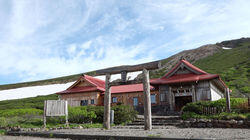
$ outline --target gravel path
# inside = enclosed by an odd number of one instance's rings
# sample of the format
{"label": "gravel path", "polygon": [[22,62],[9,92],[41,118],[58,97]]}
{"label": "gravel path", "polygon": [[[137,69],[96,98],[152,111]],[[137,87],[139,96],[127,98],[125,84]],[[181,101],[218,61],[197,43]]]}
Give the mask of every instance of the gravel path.
{"label": "gravel path", "polygon": [[68,139],[64,139],[50,138],[44,138],[36,137],[22,136],[0,136],[0,140],[66,140]]}
{"label": "gravel path", "polygon": [[97,128],[93,128],[91,129],[78,129],[58,130],[54,130],[51,132],[60,133],[74,134],[91,135],[102,135],[123,136],[147,136],[145,137],[152,136],[157,137],[178,138],[206,138],[225,139],[248,139],[250,140],[250,129],[245,129],[217,128],[190,128],[162,129],[154,129],[151,131],[146,131],[139,129],[119,129],[105,130]]}

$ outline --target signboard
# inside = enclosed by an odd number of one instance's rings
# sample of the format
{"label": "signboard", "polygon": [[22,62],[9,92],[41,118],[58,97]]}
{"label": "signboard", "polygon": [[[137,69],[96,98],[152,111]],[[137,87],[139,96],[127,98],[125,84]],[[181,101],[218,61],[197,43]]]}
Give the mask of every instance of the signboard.
{"label": "signboard", "polygon": [[67,101],[63,100],[47,100],[46,103],[46,116],[64,116],[68,114],[68,112]]}
{"label": "signboard", "polygon": [[68,124],[68,104],[66,100],[48,100],[44,101],[44,127],[46,127],[46,117],[61,116],[65,116],[66,118],[66,124]]}

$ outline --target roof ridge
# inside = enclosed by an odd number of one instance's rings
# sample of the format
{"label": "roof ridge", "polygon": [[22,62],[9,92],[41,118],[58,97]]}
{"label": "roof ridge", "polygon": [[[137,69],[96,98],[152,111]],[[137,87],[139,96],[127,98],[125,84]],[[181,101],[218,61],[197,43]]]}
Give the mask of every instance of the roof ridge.
{"label": "roof ridge", "polygon": [[208,74],[208,73],[195,66],[186,60],[184,59],[180,59],[178,63],[166,74],[162,77],[161,76],[161,80],[162,78],[166,78],[167,77],[171,74],[183,63],[187,66],[193,70],[198,72],[202,74]]}

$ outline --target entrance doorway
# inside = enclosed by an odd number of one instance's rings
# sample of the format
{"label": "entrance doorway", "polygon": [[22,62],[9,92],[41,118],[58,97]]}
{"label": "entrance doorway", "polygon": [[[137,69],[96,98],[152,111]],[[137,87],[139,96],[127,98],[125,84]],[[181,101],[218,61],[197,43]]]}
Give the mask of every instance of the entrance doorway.
{"label": "entrance doorway", "polygon": [[188,103],[192,102],[192,96],[181,96],[179,97],[175,97],[175,110],[177,111],[181,111],[181,108],[187,104]]}

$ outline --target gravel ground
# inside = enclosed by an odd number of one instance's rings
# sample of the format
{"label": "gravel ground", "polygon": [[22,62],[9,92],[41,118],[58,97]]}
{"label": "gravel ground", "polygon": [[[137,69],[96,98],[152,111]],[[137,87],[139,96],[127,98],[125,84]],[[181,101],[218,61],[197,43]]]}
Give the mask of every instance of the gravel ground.
{"label": "gravel ground", "polygon": [[0,136],[0,140],[66,140],[68,139],[63,139],[49,138],[44,138],[36,137],[22,136]]}
{"label": "gravel ground", "polygon": [[94,128],[90,129],[77,129],[59,130],[55,130],[51,132],[60,133],[74,134],[91,135],[103,135],[124,136],[147,136],[145,137],[151,136],[158,137],[177,138],[202,138],[227,139],[248,139],[250,140],[250,129],[245,129],[217,128],[190,128],[162,129],[154,129],[151,131],[146,131],[139,129],[117,129],[105,130],[97,128]]}

